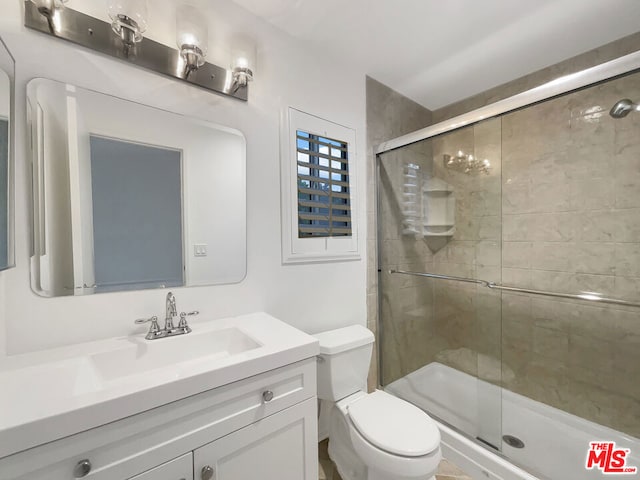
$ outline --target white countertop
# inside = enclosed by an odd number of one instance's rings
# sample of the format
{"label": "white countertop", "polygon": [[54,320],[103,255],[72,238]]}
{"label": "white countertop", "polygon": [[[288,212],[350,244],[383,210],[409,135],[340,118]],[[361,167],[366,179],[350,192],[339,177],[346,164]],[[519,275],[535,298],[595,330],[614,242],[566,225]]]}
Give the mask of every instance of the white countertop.
{"label": "white countertop", "polygon": [[[238,317],[195,323],[191,334],[150,341],[144,339],[144,334],[85,343],[49,350],[7,357],[0,360],[0,458],[52,441],[90,429],[193,395],[317,355],[320,349],[316,339],[264,313],[257,313]],[[228,355],[183,355],[187,351],[194,351],[194,345],[202,349],[203,344],[194,341],[215,339],[216,330],[221,334],[239,331],[249,338],[250,349]],[[132,373],[115,370],[114,377],[109,376],[109,365],[101,370],[99,361],[114,352],[118,357],[118,362],[126,367],[131,361]],[[163,342],[169,349],[169,355],[179,353],[177,362],[154,366]],[[143,364],[143,371],[135,372]]]}

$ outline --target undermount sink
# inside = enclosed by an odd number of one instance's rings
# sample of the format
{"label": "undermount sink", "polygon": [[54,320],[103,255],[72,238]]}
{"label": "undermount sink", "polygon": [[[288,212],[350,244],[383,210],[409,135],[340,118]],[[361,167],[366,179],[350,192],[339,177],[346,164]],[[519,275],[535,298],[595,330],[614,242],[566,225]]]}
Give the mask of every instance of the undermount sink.
{"label": "undermount sink", "polygon": [[93,355],[90,357],[95,369],[102,379],[106,381],[111,381],[155,370],[159,370],[187,362],[209,363],[216,359],[230,357],[262,346],[238,328],[232,327],[219,330],[207,331],[200,333],[193,332],[187,335],[134,344],[124,348]]}

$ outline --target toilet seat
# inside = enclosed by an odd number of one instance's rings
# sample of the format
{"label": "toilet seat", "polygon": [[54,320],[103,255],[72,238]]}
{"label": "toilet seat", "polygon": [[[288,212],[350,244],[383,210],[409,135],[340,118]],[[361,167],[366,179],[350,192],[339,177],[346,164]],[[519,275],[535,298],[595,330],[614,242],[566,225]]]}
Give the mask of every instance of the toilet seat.
{"label": "toilet seat", "polygon": [[358,436],[364,441],[389,454],[405,457],[418,457],[428,455],[438,449],[440,444],[440,432],[434,421],[424,412],[415,406],[405,401],[380,390],[377,390],[371,394],[359,396],[355,401],[347,405],[347,412],[353,429],[357,430]]}
{"label": "toilet seat", "polygon": [[376,470],[380,472],[386,472],[386,477],[395,479],[402,478],[429,478],[436,473],[439,464],[442,458],[440,447],[427,455],[411,457],[397,455],[386,452],[378,448],[365,439],[353,425],[352,423],[349,428],[349,433],[352,447],[362,462],[370,469]]}

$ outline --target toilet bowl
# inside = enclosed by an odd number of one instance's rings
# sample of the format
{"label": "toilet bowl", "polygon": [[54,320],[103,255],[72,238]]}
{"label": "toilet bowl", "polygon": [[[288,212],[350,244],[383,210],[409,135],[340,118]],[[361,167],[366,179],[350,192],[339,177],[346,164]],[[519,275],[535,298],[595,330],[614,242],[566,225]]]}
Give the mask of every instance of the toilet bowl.
{"label": "toilet bowl", "polygon": [[318,362],[318,395],[321,400],[321,417],[329,420],[329,454],[344,480],[432,480],[441,459],[440,442],[440,433],[435,423],[427,414],[410,403],[379,390],[369,394],[365,390],[366,378],[372,351],[373,333],[361,326],[353,326],[317,334],[321,352]]}

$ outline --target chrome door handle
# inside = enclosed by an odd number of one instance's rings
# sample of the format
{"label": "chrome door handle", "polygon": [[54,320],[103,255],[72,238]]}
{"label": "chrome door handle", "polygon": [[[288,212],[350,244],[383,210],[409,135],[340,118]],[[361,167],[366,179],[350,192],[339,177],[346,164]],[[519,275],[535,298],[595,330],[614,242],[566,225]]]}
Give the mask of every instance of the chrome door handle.
{"label": "chrome door handle", "polygon": [[274,394],[272,391],[268,390],[267,390],[263,392],[262,397],[264,402],[267,403],[273,400],[274,396]]}

